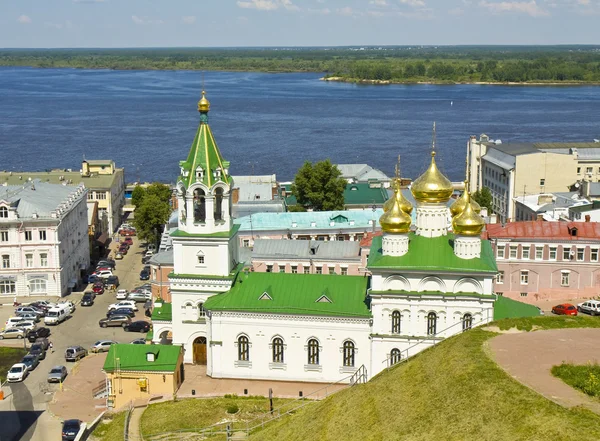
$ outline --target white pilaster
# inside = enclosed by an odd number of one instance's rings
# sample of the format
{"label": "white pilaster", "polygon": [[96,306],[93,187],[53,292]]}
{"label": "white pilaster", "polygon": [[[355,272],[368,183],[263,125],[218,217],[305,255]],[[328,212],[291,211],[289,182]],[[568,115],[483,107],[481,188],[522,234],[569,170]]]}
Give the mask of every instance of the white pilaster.
{"label": "white pilaster", "polygon": [[416,213],[416,234],[425,237],[437,237],[447,235],[448,227],[448,209],[445,203],[439,203],[417,202]]}
{"label": "white pilaster", "polygon": [[405,255],[408,251],[409,247],[409,241],[408,234],[396,234],[384,233],[382,240],[382,249],[383,255],[396,256],[401,256]]}
{"label": "white pilaster", "polygon": [[481,238],[478,236],[471,237],[469,236],[456,236],[454,242],[454,254],[458,257],[462,259],[468,259],[479,258],[481,253]]}

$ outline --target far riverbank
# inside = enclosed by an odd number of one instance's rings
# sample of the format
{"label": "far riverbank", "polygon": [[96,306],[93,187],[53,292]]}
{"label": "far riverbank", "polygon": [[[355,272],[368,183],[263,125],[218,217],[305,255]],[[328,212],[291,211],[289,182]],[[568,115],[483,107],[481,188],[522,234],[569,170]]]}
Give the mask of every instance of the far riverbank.
{"label": "far riverbank", "polygon": [[338,82],[355,84],[376,85],[393,85],[395,84],[404,85],[483,85],[516,86],[596,86],[600,85],[600,82],[573,82],[569,81],[559,82],[486,82],[482,81],[472,82],[442,81],[414,81],[408,80],[404,81],[349,78],[336,76],[331,77],[324,77],[320,78],[321,81],[332,82]]}

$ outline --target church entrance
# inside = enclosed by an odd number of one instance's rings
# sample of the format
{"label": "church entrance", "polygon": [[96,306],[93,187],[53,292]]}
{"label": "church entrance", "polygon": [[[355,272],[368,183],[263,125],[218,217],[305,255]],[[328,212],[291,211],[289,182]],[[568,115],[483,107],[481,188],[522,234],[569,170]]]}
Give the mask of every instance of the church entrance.
{"label": "church entrance", "polygon": [[199,337],[194,340],[193,345],[193,363],[199,365],[207,365],[207,341],[205,337]]}

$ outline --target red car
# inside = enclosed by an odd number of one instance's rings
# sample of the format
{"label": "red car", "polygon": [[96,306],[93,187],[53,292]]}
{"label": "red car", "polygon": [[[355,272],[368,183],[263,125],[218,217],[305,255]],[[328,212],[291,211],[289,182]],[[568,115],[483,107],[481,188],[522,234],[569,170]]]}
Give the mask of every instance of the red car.
{"label": "red car", "polygon": [[104,293],[104,289],[103,285],[94,285],[93,288],[93,292],[100,295]]}
{"label": "red car", "polygon": [[127,254],[128,250],[128,247],[126,245],[122,245],[121,248],[120,246],[118,252],[122,254],[123,255]]}
{"label": "red car", "polygon": [[132,237],[126,237],[123,239],[123,243],[128,245],[131,246],[133,245],[133,241]]}
{"label": "red car", "polygon": [[128,229],[123,229],[121,230],[120,231],[120,235],[123,236],[135,236],[137,231]]}
{"label": "red car", "polygon": [[565,304],[560,304],[553,307],[552,309],[552,313],[559,315],[563,315],[576,316],[578,315],[577,309],[574,305],[567,303],[563,303]]}

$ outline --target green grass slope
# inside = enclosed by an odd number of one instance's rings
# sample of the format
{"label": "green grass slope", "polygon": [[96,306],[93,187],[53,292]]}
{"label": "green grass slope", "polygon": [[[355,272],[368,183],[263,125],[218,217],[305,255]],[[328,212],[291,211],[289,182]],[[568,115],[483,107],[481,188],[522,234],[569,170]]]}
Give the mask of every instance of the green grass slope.
{"label": "green grass slope", "polygon": [[[546,399],[512,379],[486,355],[486,341],[497,334],[479,329],[475,329],[461,335],[451,338],[413,358],[409,361],[381,374],[366,384],[344,390],[321,402],[303,409],[296,414],[270,424],[264,429],[253,434],[250,439],[265,441],[323,440],[340,441],[359,440],[448,441],[452,440],[503,441],[564,441],[600,440],[600,416],[583,409],[566,409]],[[596,326],[598,322],[582,318],[577,321],[581,327]],[[547,317],[549,328],[559,327],[553,318]],[[544,320],[535,318],[536,327],[544,328]]]}
{"label": "green grass slope", "polygon": [[0,383],[5,381],[7,372],[13,364],[20,362],[23,356],[27,354],[27,351],[21,348],[4,347],[0,347]]}

